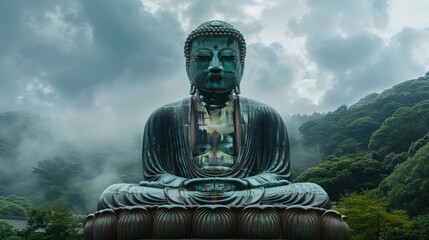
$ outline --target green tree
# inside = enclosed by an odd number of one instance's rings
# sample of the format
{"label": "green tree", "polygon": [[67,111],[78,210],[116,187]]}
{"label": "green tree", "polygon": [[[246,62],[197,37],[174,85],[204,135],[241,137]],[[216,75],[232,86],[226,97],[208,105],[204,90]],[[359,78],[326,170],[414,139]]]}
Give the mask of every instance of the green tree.
{"label": "green tree", "polygon": [[13,195],[9,196],[0,196],[0,215],[10,216],[23,217],[27,217],[33,207],[33,205],[30,201],[30,200],[24,197],[17,196]]}
{"label": "green tree", "polygon": [[363,150],[362,143],[357,140],[353,138],[347,138],[336,147],[333,151],[333,155],[339,156],[356,153]]}
{"label": "green tree", "polygon": [[394,208],[400,208],[405,209],[412,215],[416,215],[429,211],[429,166],[428,162],[429,156],[429,143],[419,149],[414,156],[410,158],[406,161],[396,166],[395,170],[386,178],[383,181],[380,185],[379,189],[387,195],[389,199],[390,206]]}
{"label": "green tree", "polygon": [[320,147],[325,156],[331,154],[335,147],[342,142],[347,138],[344,134],[345,125],[347,124],[347,106],[341,105],[336,111],[327,113],[323,118],[310,121],[304,123],[298,130],[303,134],[303,139],[304,143],[310,146],[316,145]]}
{"label": "green tree", "polygon": [[408,236],[411,228],[411,224],[405,211],[398,210],[390,212],[388,210],[388,200],[385,198],[379,198],[374,191],[364,191],[362,194],[354,193],[349,194],[342,197],[337,205],[336,209],[346,215],[348,219],[347,222],[351,229],[353,238],[357,240],[367,240],[372,239],[376,240],[381,239],[391,239]]}
{"label": "green tree", "polygon": [[1,221],[0,222],[0,240],[7,239],[8,237],[16,235],[16,232],[12,225],[9,224],[5,222]]}
{"label": "green tree", "polygon": [[22,237],[16,236],[10,236],[5,240],[22,240]]}
{"label": "green tree", "polygon": [[[83,217],[73,214],[70,209],[68,209],[62,201],[57,201],[57,202],[45,208],[34,208],[29,219],[28,220],[27,227],[24,232],[31,239],[44,239],[48,240],[61,239],[67,240],[72,239],[81,239],[82,237],[81,233],[79,233],[79,229],[83,227]],[[45,230],[41,232],[37,232],[38,229],[42,229]]]}
{"label": "green tree", "polygon": [[371,137],[368,148],[372,151],[374,158],[383,161],[388,154],[392,152],[396,153],[407,152],[412,143],[422,138],[429,130],[429,99],[416,104],[413,108],[405,107],[399,109],[390,117],[385,120],[377,131],[375,131]]}
{"label": "green tree", "polygon": [[425,240],[429,240],[429,213],[425,214],[419,215],[412,219],[412,229],[411,234],[414,239]]}
{"label": "green tree", "polygon": [[3,200],[0,199],[0,215],[9,216],[23,217],[27,217],[27,213],[25,209],[21,206],[17,204]]}
{"label": "green tree", "polygon": [[382,172],[381,163],[364,154],[355,154],[340,157],[334,156],[329,156],[318,166],[307,169],[296,178],[293,180],[296,182],[313,182],[318,184],[326,190],[332,200],[336,200],[341,196],[339,195],[349,192],[359,191],[362,189],[372,189],[377,187],[382,180],[381,174]]}
{"label": "green tree", "polygon": [[81,183],[81,179],[86,177],[82,164],[70,162],[61,157],[52,157],[38,162],[38,166],[33,168],[33,172],[38,178],[37,184],[39,187],[39,191],[43,192],[45,201],[51,203],[60,199],[64,199],[68,206],[80,208],[84,208],[80,204],[84,203],[82,186],[78,184]]}
{"label": "green tree", "polygon": [[417,151],[422,147],[428,143],[429,143],[429,131],[425,136],[415,142],[413,142],[408,150],[408,156],[410,157],[414,156]]}
{"label": "green tree", "polygon": [[389,174],[393,172],[393,171],[396,166],[397,165],[407,160],[408,158],[408,154],[404,152],[398,153],[394,153],[392,152],[385,156],[385,157],[382,163],[382,168],[383,168],[385,172]]}
{"label": "green tree", "polygon": [[[371,117],[367,116],[366,116],[359,118],[349,123],[346,127],[346,131],[348,136],[353,136],[353,139],[356,139],[356,141],[362,144],[362,147],[368,145],[368,142],[372,133],[379,128],[379,123],[374,121]],[[361,148],[364,149],[366,148]]]}

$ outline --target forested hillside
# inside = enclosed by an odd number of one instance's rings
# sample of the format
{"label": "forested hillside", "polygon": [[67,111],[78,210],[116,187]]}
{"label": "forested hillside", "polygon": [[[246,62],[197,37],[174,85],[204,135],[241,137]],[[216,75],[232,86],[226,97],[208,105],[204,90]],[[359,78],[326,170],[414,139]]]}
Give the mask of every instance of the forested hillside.
{"label": "forested hillside", "polygon": [[[333,201],[339,201],[338,208],[346,213],[350,219],[355,219],[349,222],[355,239],[376,239],[380,237],[384,239],[429,239],[429,93],[429,73],[423,77],[404,82],[379,94],[373,94],[369,95],[350,107],[344,105],[320,118],[304,123],[300,128],[303,144],[310,149],[319,148],[324,160],[319,164],[304,171],[297,176],[294,181],[306,181],[318,183],[325,188]],[[370,209],[369,205],[377,208]]]}
{"label": "forested hillside", "polygon": [[[429,73],[423,77],[404,82],[382,92],[368,95],[351,106],[343,105],[333,112],[308,115],[296,115],[285,118],[290,135],[292,168],[295,182],[306,181],[318,183],[326,190],[334,202],[338,202],[337,209],[347,214],[355,239],[375,239],[379,236],[389,240],[400,236],[404,239],[429,239],[429,134]],[[40,207],[49,205],[61,200],[75,212],[85,214],[95,210],[97,198],[103,189],[112,183],[121,182],[138,183],[141,179],[140,153],[141,149],[141,133],[136,131],[135,135],[103,138],[96,134],[85,134],[74,130],[80,128],[75,123],[61,119],[43,117],[36,113],[20,112],[6,112],[0,114],[0,215],[28,216],[32,205]]]}
{"label": "forested hillside", "polygon": [[421,78],[404,82],[393,87],[379,94],[374,93],[363,98],[355,104],[348,107],[344,105],[339,107],[336,111],[328,113],[323,118],[306,122],[299,128],[303,136],[303,141],[308,145],[318,145],[325,156],[332,154],[341,155],[363,151],[367,151],[370,140],[373,132],[380,128],[384,121],[391,116],[401,107],[412,107],[424,100],[429,99],[429,86],[428,82],[429,74]]}

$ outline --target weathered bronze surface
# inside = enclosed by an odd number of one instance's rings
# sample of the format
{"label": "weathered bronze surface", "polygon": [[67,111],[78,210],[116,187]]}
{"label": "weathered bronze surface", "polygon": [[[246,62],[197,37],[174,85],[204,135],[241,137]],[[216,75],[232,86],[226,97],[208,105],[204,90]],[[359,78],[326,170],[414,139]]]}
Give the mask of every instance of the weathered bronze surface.
{"label": "weathered bronze surface", "polygon": [[[98,203],[98,212],[89,218],[87,227],[92,229],[93,235],[105,237],[109,233],[118,235],[118,239],[132,239],[130,231],[144,225],[136,234],[142,238],[230,238],[234,237],[257,238],[319,239],[326,235],[332,239],[347,239],[348,225],[336,214],[324,217],[325,210],[330,208],[330,199],[321,187],[312,183],[289,183],[290,174],[289,145],[286,127],[280,115],[272,108],[262,103],[240,96],[240,83],[243,75],[246,47],[244,36],[230,24],[216,20],[203,23],[188,36],[185,45],[186,69],[191,86],[190,91],[191,97],[158,108],[147,121],[144,132],[142,156],[143,168],[143,180],[138,184],[116,184],[109,187],[103,192]],[[337,229],[333,234],[329,228]],[[111,209],[115,209],[116,213],[112,215]],[[342,237],[332,238],[336,234]]]}

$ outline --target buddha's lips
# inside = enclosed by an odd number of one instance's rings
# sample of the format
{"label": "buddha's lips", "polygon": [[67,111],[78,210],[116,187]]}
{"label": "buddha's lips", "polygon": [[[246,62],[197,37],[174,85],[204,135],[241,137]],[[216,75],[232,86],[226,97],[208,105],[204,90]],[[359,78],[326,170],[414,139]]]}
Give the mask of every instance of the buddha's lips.
{"label": "buddha's lips", "polygon": [[221,73],[209,73],[208,77],[209,77],[210,80],[215,80],[219,81],[223,79],[223,74]]}

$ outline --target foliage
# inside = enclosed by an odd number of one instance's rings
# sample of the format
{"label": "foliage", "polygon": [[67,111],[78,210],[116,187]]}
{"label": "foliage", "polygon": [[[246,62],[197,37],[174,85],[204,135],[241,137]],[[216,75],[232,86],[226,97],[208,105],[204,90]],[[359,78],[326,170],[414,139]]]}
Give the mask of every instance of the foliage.
{"label": "foliage", "polygon": [[33,207],[33,205],[29,199],[25,197],[13,195],[11,195],[6,197],[4,196],[0,196],[0,199],[6,201],[14,203],[24,208],[27,213],[31,213],[30,212]]}
{"label": "foliage", "polygon": [[362,148],[362,143],[357,140],[353,138],[348,138],[346,139],[340,143],[338,145],[333,151],[333,155],[340,156],[353,153],[357,153],[361,151],[362,151],[363,147]]}
{"label": "foliage", "polygon": [[9,237],[5,239],[7,240],[22,240],[22,238],[18,236],[9,236]]}
{"label": "foliage", "polygon": [[346,124],[345,113],[347,113],[347,106],[341,105],[334,113],[329,113],[319,120],[308,121],[302,125],[299,129],[303,136],[304,143],[308,145],[318,145],[321,147],[324,154],[327,155],[331,153],[339,143],[340,143],[347,138],[344,135],[344,127]]}
{"label": "foliage", "polygon": [[23,217],[27,217],[30,212],[30,211],[33,206],[31,202],[28,199],[24,197],[20,197],[13,195],[7,197],[3,196],[0,196],[0,215],[10,216]]}
{"label": "foliage", "polygon": [[428,143],[429,143],[429,131],[425,136],[415,142],[413,142],[408,150],[408,156],[410,157],[414,156],[417,151],[422,147]]}
{"label": "foliage", "polygon": [[335,200],[339,198],[340,194],[350,192],[359,191],[362,189],[369,189],[376,188],[382,179],[381,176],[382,171],[381,168],[381,163],[364,154],[357,154],[353,155],[350,155],[338,157],[332,156],[327,157],[326,160],[319,165],[308,169],[299,175],[295,180],[295,182],[310,182],[317,183],[325,189],[331,198],[331,200]]}
{"label": "foliage", "polygon": [[74,181],[85,176],[85,173],[81,164],[70,162],[61,157],[55,157],[53,158],[49,158],[38,162],[38,166],[33,168],[33,173],[39,178],[37,183],[40,189],[44,194],[45,200],[50,203],[60,199],[63,199],[70,207],[83,202],[83,196],[81,186],[76,183],[82,181]]}
{"label": "foliage", "polygon": [[10,216],[25,217],[27,216],[27,214],[24,208],[16,204],[2,200],[0,200],[0,215]]}
{"label": "foliage", "polygon": [[13,226],[5,222],[1,221],[0,222],[0,240],[2,240],[14,235],[16,235],[16,231],[14,230]]}
{"label": "foliage", "polygon": [[429,240],[429,213],[425,214],[419,215],[412,219],[412,232],[413,239],[428,240]]}
{"label": "foliage", "polygon": [[429,100],[418,103],[413,107],[404,107],[399,109],[390,117],[386,119],[378,130],[372,134],[368,147],[373,153],[374,158],[382,161],[386,155],[392,152],[396,153],[407,152],[410,145],[421,138],[427,133],[429,132]]}
{"label": "foliage", "polygon": [[[31,239],[53,239],[81,239],[83,236],[79,233],[79,229],[83,227],[83,217],[74,215],[65,205],[63,201],[59,201],[45,208],[35,208],[32,210],[30,218],[28,219],[28,223],[27,227],[24,231],[27,236]],[[39,229],[43,229],[43,231],[36,231]]]}
{"label": "foliage", "polygon": [[[379,94],[371,94],[362,99],[357,103],[349,107],[341,106],[335,111],[327,113],[326,115],[318,119],[312,120],[305,123],[299,129],[303,135],[303,141],[309,146],[319,145],[325,157],[332,154],[348,154],[360,151],[366,151],[369,140],[373,132],[377,130],[385,119],[391,116],[399,107],[411,107],[424,100],[429,99],[429,79],[425,78],[418,78],[420,79],[410,80],[397,85]],[[336,149],[340,144],[349,145],[348,148],[340,147],[340,149]],[[353,142],[349,139],[355,139]],[[353,147],[349,144],[353,143]]]}
{"label": "foliage", "polygon": [[391,152],[385,157],[382,163],[382,167],[385,172],[389,174],[393,171],[396,166],[397,165],[407,160],[408,156],[408,154],[404,152],[399,153],[399,154]]}
{"label": "foliage", "polygon": [[397,166],[390,176],[384,179],[379,188],[383,192],[389,197],[390,207],[406,209],[411,215],[415,215],[429,211],[429,166],[428,162],[429,156],[429,143],[418,150],[415,155]]}
{"label": "foliage", "polygon": [[405,211],[398,210],[389,212],[387,208],[388,204],[388,200],[385,198],[378,198],[374,191],[365,191],[361,194],[353,193],[343,196],[337,206],[336,210],[340,211],[348,217],[348,224],[352,231],[353,239],[359,240],[376,239],[393,239],[402,236],[407,236],[411,228],[411,224]]}

